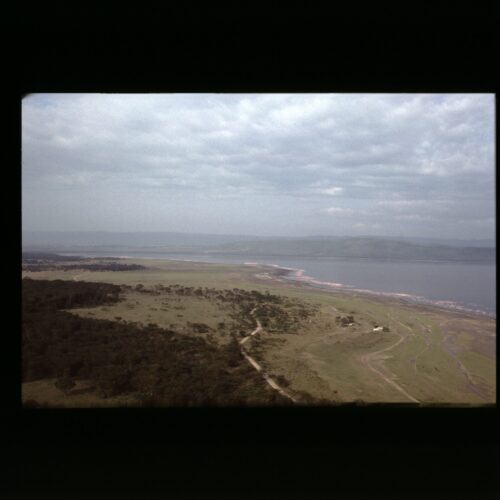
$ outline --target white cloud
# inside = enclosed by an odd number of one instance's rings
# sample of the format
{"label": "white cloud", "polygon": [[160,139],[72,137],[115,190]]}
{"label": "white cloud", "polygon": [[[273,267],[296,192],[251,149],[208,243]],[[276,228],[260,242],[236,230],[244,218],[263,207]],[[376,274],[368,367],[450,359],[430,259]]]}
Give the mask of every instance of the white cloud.
{"label": "white cloud", "polygon": [[289,100],[286,104],[271,111],[270,118],[280,125],[288,125],[299,124],[302,122],[320,118],[327,115],[331,112],[332,100],[329,95],[316,95],[310,96],[299,95],[297,96],[290,96]]}
{"label": "white cloud", "polygon": [[324,189],[319,189],[318,191],[323,194],[334,196],[335,196],[343,192],[344,188],[340,187],[332,187]]}
{"label": "white cloud", "polygon": [[338,215],[336,214],[343,215],[349,215],[354,213],[354,210],[348,208],[336,207],[330,207],[323,210],[323,212],[324,212],[331,215]]}

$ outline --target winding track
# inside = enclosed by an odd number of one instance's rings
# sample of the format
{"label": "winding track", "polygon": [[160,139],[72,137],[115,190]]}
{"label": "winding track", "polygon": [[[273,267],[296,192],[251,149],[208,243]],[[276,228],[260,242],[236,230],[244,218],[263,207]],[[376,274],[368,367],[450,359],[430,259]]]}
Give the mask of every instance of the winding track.
{"label": "winding track", "polygon": [[270,387],[278,392],[283,396],[289,399],[296,404],[297,400],[281,387],[265,372],[263,370],[261,365],[253,358],[249,355],[243,345],[248,339],[256,334],[262,330],[262,326],[259,320],[255,318],[254,314],[256,307],[250,313],[256,321],[257,325],[255,329],[251,333],[240,340],[240,350],[242,354],[253,367],[257,372],[261,373],[264,379]]}
{"label": "winding track", "polygon": [[[390,346],[375,352],[372,352],[361,356],[361,361],[369,367],[372,371],[380,376],[385,382],[389,384],[412,401],[416,403],[420,403],[420,401],[415,398],[404,389],[396,382],[387,376],[378,369],[371,364],[371,362],[378,360],[382,361],[384,358],[381,354],[389,351],[396,347],[405,340],[408,336],[400,336],[399,340]],[[408,330],[413,331],[409,327],[397,320],[394,320],[399,324]]]}
{"label": "winding track", "polygon": [[416,318],[412,318],[414,319],[420,324],[421,332],[425,343],[425,347],[413,358],[409,360],[413,364],[415,372],[418,372],[417,359],[423,354],[429,350],[430,344],[428,337],[431,331],[429,326],[428,325],[423,323]]}
{"label": "winding track", "polygon": [[[256,319],[257,326],[250,334],[246,336],[240,341],[240,345],[242,345],[252,336],[256,334],[262,330],[262,326],[260,322],[257,318],[254,317],[255,321]],[[251,312],[250,314],[253,316],[256,308],[254,308]]]}
{"label": "winding track", "polygon": [[[467,380],[469,388],[477,395],[483,400],[487,400],[480,390],[479,390],[475,381],[470,373],[458,357],[446,343],[447,339],[452,335],[450,334],[444,335],[443,331],[443,336],[441,340],[441,344],[443,348],[455,361],[457,366]],[[444,324],[452,322],[454,320],[447,320],[438,324],[441,328]]]}

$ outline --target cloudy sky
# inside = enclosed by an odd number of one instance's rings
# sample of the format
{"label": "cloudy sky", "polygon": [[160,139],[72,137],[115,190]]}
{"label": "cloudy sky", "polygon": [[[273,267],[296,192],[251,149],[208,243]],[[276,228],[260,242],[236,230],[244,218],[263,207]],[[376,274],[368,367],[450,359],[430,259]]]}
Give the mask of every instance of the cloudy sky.
{"label": "cloudy sky", "polygon": [[31,94],[22,101],[22,192],[23,230],[179,231],[209,233],[291,236],[308,235],[374,235],[464,238],[493,238],[495,225],[494,96],[481,94],[67,94]]}

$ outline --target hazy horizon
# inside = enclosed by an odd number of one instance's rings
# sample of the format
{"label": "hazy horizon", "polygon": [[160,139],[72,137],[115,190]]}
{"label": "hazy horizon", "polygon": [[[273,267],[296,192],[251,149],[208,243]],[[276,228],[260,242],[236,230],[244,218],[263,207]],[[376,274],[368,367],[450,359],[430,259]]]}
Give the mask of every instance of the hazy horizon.
{"label": "hazy horizon", "polygon": [[24,231],[178,232],[187,234],[234,235],[261,237],[333,237],[350,236],[407,237],[470,240],[495,240],[494,94],[143,94],[31,94],[22,101],[22,214]]}
{"label": "hazy horizon", "polygon": [[452,240],[461,241],[488,241],[495,243],[496,239],[494,236],[490,238],[461,238],[427,237],[391,235],[379,234],[375,235],[371,234],[358,234],[354,235],[340,234],[298,234],[293,236],[281,235],[263,235],[247,233],[208,232],[179,231],[175,231],[127,230],[85,230],[81,231],[73,230],[41,230],[23,229],[22,233],[61,233],[65,234],[76,233],[82,234],[87,233],[130,234],[173,234],[194,235],[217,236],[235,236],[253,238],[264,238],[268,239],[275,238],[285,239],[290,238],[350,238],[378,238],[383,239],[387,238],[392,239],[424,239],[440,241]]}
{"label": "hazy horizon", "polygon": [[22,230],[22,247],[28,251],[32,248],[49,248],[92,247],[154,247],[162,246],[167,247],[181,246],[187,248],[191,246],[205,248],[222,244],[261,241],[335,241],[363,239],[378,241],[399,241],[418,245],[439,246],[496,248],[496,239],[463,239],[387,236],[359,235],[355,236],[337,235],[281,236],[263,236],[246,234],[203,233],[185,232],[121,231],[36,231]]}

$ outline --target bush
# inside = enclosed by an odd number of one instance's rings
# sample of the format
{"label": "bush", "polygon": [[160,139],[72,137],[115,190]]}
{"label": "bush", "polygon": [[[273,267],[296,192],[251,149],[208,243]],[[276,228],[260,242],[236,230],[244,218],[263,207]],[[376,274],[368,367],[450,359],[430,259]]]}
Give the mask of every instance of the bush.
{"label": "bush", "polygon": [[66,395],[70,395],[71,389],[75,386],[75,382],[68,376],[64,376],[62,377],[57,379],[55,383],[55,387],[60,390]]}
{"label": "bush", "polygon": [[129,392],[131,389],[131,372],[121,367],[116,366],[114,367],[109,367],[99,370],[96,376],[96,381],[97,389],[100,395],[106,398]]}

